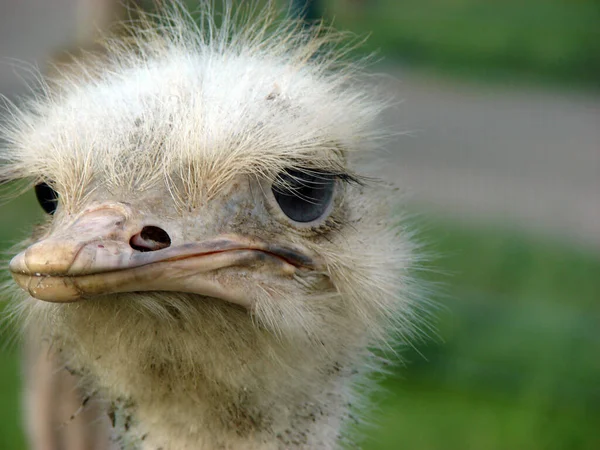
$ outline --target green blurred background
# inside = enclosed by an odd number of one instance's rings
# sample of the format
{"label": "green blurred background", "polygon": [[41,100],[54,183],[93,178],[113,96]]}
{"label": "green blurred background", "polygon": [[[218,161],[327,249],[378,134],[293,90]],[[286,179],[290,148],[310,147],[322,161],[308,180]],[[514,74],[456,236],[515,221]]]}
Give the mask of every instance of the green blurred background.
{"label": "green blurred background", "polygon": [[[371,35],[361,52],[377,50],[384,61],[377,67],[402,81],[386,85],[396,97],[410,99],[398,107],[403,113],[389,113],[392,126],[414,112],[420,119],[409,126],[423,128],[390,144],[389,152],[400,151],[384,174],[415,194],[406,204],[431,258],[420,275],[435,286],[437,307],[432,324],[436,330],[414,348],[402,348],[403,363],[397,362],[383,379],[378,408],[368,417],[372,425],[360,427],[366,449],[600,449],[600,143],[596,129],[600,123],[600,2],[588,0],[437,0],[327,0],[313,6],[335,27]],[[0,449],[24,449],[19,398],[19,349],[5,345],[0,352]],[[0,248],[4,250],[25,236],[42,214],[30,193],[0,207]],[[9,11],[10,1],[0,4]],[[409,127],[400,122],[400,132]]]}

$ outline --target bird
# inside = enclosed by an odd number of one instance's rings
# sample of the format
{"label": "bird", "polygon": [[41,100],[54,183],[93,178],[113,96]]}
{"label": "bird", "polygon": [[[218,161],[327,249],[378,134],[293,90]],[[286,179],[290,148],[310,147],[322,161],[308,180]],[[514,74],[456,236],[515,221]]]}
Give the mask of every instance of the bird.
{"label": "bird", "polygon": [[351,428],[368,410],[368,395],[387,360],[379,350],[412,341],[418,333],[426,303],[416,293],[413,273],[420,254],[412,232],[396,215],[396,188],[364,174],[361,161],[370,160],[386,135],[378,120],[391,102],[365,81],[363,65],[349,60],[345,35],[278,16],[273,7],[239,6],[225,0],[222,10],[202,0],[194,16],[179,2],[164,4],[155,14],[144,14],[127,25],[127,36],[105,37],[101,56],[88,55],[72,69],[44,81],[36,96],[20,106],[8,105],[0,155],[0,179],[7,183],[22,181],[33,189],[47,217],[15,251],[3,290],[10,298],[10,317],[19,325],[33,354],[52,355],[53,368],[75,380],[82,394],[82,411],[95,399],[98,423],[105,428],[109,448],[151,450],[222,449],[328,449],[360,445]]}

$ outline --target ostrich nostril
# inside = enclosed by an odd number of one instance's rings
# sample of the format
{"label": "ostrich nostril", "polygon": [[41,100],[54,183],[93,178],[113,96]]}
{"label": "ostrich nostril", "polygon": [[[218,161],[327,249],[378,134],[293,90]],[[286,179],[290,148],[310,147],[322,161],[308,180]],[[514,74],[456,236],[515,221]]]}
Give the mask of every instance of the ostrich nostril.
{"label": "ostrich nostril", "polygon": [[130,246],[134,249],[141,252],[146,252],[160,250],[169,247],[171,244],[171,240],[166,231],[158,227],[152,226],[145,226],[142,230],[130,239]]}

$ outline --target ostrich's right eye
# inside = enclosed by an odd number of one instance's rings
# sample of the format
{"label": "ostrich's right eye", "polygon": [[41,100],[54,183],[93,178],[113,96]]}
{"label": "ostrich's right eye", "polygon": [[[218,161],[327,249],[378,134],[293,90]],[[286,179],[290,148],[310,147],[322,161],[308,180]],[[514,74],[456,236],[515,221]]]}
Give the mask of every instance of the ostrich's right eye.
{"label": "ostrich's right eye", "polygon": [[279,177],[283,183],[282,185],[276,185],[272,187],[273,195],[281,210],[287,217],[295,222],[302,223],[310,223],[323,217],[330,208],[332,202],[336,179],[335,175],[321,171],[302,171],[289,169],[279,174]]}
{"label": "ostrich's right eye", "polygon": [[41,205],[45,212],[51,215],[54,214],[57,208],[58,200],[58,193],[51,187],[47,183],[43,182],[35,185],[35,190],[36,196],[40,205]]}

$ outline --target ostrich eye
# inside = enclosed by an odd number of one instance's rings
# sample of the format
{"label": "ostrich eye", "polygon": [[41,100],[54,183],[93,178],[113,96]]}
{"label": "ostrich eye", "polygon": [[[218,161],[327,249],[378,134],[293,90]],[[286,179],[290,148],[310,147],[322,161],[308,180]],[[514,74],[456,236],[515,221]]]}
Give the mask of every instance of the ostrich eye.
{"label": "ostrich eye", "polygon": [[284,214],[290,219],[296,222],[303,223],[311,222],[320,218],[326,213],[332,201],[335,183],[335,177],[333,174],[321,171],[301,171],[289,169],[279,174],[280,183],[273,185],[272,190],[274,197]]}
{"label": "ostrich eye", "polygon": [[45,212],[51,215],[54,214],[57,208],[58,198],[58,193],[51,187],[47,183],[43,182],[35,185],[35,190],[36,196],[40,205],[41,205]]}

